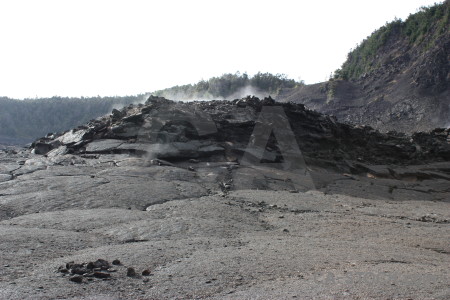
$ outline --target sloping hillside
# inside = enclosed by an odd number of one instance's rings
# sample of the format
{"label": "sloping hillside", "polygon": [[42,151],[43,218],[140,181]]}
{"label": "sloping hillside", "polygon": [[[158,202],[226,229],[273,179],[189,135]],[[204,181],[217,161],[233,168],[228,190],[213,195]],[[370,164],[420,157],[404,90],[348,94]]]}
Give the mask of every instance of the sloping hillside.
{"label": "sloping hillside", "polygon": [[327,82],[284,90],[277,98],[282,101],[292,101],[302,103],[315,110],[337,116],[339,120],[360,124],[366,124],[382,130],[397,130],[407,132],[429,130],[436,127],[446,127],[450,125],[450,33],[450,3],[448,0],[443,3],[422,9],[405,20],[394,20],[376,31],[348,54],[348,58],[339,70],[335,72],[334,77]]}

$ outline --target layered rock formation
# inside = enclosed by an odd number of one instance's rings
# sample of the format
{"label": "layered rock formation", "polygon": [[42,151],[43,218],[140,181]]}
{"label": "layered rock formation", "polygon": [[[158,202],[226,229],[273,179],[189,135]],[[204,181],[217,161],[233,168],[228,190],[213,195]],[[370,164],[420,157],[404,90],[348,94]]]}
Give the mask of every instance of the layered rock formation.
{"label": "layered rock formation", "polygon": [[[306,109],[302,104],[278,103],[269,98],[261,100],[253,96],[238,100],[182,103],[151,96],[145,104],[129,106],[120,110],[114,110],[111,115],[94,120],[85,125],[59,135],[52,134],[33,143],[33,150],[45,163],[58,164],[70,161],[77,163],[100,164],[106,159],[113,164],[120,165],[119,159],[133,160],[133,164],[145,167],[154,165],[175,167],[195,173],[197,182],[209,181],[208,191],[219,187],[223,191],[238,189],[308,190],[317,188],[330,191],[346,182],[346,192],[352,195],[360,195],[362,190],[351,188],[350,183],[342,178],[353,179],[353,175],[364,177],[365,185],[373,185],[367,178],[384,179],[375,182],[382,185],[383,194],[377,187],[369,186],[364,189],[375,197],[391,198],[398,193],[400,198],[421,197],[421,192],[412,187],[436,179],[445,181],[443,188],[431,189],[428,197],[445,200],[449,176],[446,167],[450,159],[449,129],[437,129],[428,133],[416,133],[411,136],[395,132],[381,133],[368,126],[362,127],[339,123],[334,118]],[[214,169],[215,179],[197,176],[208,169]],[[388,180],[400,180],[402,188],[397,189],[398,185]]]}
{"label": "layered rock formation", "polygon": [[[253,97],[230,101],[192,102],[188,103],[176,102],[153,96],[143,105],[131,105],[121,110],[114,110],[111,115],[94,120],[85,125],[59,135],[50,134],[32,144],[34,153],[54,157],[59,155],[70,154],[93,157],[100,154],[131,154],[175,161],[194,159],[209,161],[237,162],[245,152],[257,124],[267,127],[269,136],[265,137],[265,160],[282,161],[276,138],[272,133],[286,134],[292,132],[308,164],[313,165],[334,164],[337,169],[348,170],[346,159],[371,164],[416,164],[429,162],[448,161],[450,157],[449,137],[450,129],[437,129],[428,133],[417,133],[410,136],[397,132],[381,133],[368,126],[353,126],[337,122],[335,118],[309,110],[300,104],[288,103],[277,103],[269,97],[263,100]],[[287,128],[277,128],[272,123],[282,119],[287,120]],[[267,108],[266,112],[259,116],[263,108]]]}

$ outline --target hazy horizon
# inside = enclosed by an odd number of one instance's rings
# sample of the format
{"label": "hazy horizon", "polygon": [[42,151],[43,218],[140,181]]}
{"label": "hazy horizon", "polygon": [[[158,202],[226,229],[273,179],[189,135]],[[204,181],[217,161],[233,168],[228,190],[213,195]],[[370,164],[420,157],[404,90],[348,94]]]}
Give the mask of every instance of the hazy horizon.
{"label": "hazy horizon", "polygon": [[320,2],[292,1],[225,1],[218,2],[204,1],[168,1],[156,3],[152,1],[86,1],[66,2],[49,0],[39,1],[22,0],[11,2],[0,2],[0,38],[3,43],[0,58],[0,96],[18,99],[59,96],[63,97],[120,96],[142,94],[178,85],[193,84],[203,79],[238,71],[252,75],[258,72],[282,73],[295,80],[304,80],[306,84],[317,83],[328,79],[329,75],[345,61],[348,51],[374,31],[396,17],[404,20],[422,6],[432,5],[435,1],[422,0],[402,1],[324,1]]}

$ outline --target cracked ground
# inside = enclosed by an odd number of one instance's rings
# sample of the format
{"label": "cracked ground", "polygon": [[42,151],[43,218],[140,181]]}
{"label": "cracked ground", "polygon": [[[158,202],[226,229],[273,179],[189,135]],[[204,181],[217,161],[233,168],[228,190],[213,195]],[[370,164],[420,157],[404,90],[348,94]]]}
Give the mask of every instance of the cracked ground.
{"label": "cracked ground", "polygon": [[[56,160],[31,155],[24,151],[14,154],[2,153],[0,184],[0,299],[314,299],[319,298],[346,299],[350,298],[405,299],[449,299],[450,210],[447,163],[393,169],[399,175],[394,179],[371,175],[357,175],[330,173],[317,168],[310,171],[317,189],[302,188],[302,178],[287,178],[285,173],[266,172],[262,169],[231,167],[228,163],[205,164],[199,163],[190,169],[183,165],[147,166],[138,158],[125,155],[104,155],[94,160],[66,155]],[[82,275],[79,283],[69,280],[75,276],[58,271],[69,262],[84,263],[99,259],[109,261],[120,260],[121,264],[112,268],[108,278],[91,278]],[[426,172],[434,175],[422,180],[416,180]],[[129,267],[136,270],[136,276],[127,276]],[[150,275],[140,275],[145,270],[150,270]]]}

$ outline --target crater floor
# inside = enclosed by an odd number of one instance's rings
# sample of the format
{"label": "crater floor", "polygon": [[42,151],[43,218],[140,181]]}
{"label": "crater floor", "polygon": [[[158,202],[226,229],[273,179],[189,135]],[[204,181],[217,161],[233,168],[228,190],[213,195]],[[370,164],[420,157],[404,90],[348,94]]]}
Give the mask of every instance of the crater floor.
{"label": "crater floor", "polygon": [[[222,162],[175,163],[168,165],[154,165],[142,158],[127,154],[101,155],[94,159],[71,155],[44,157],[24,151],[0,152],[0,299],[318,299],[374,298],[379,299],[449,299],[450,231],[450,190],[447,171],[450,165],[444,162],[421,166],[391,167],[397,178],[383,178],[383,167],[367,165],[368,171],[357,174],[345,174],[314,167],[309,171],[315,187],[310,189],[306,178],[280,172]],[[105,279],[81,275],[81,284],[70,280],[74,275],[59,270],[68,263],[88,263],[100,259],[110,262],[120,259],[120,265],[112,265]],[[127,277],[130,268],[134,268],[136,275]],[[149,269],[148,277],[141,273]]]}

